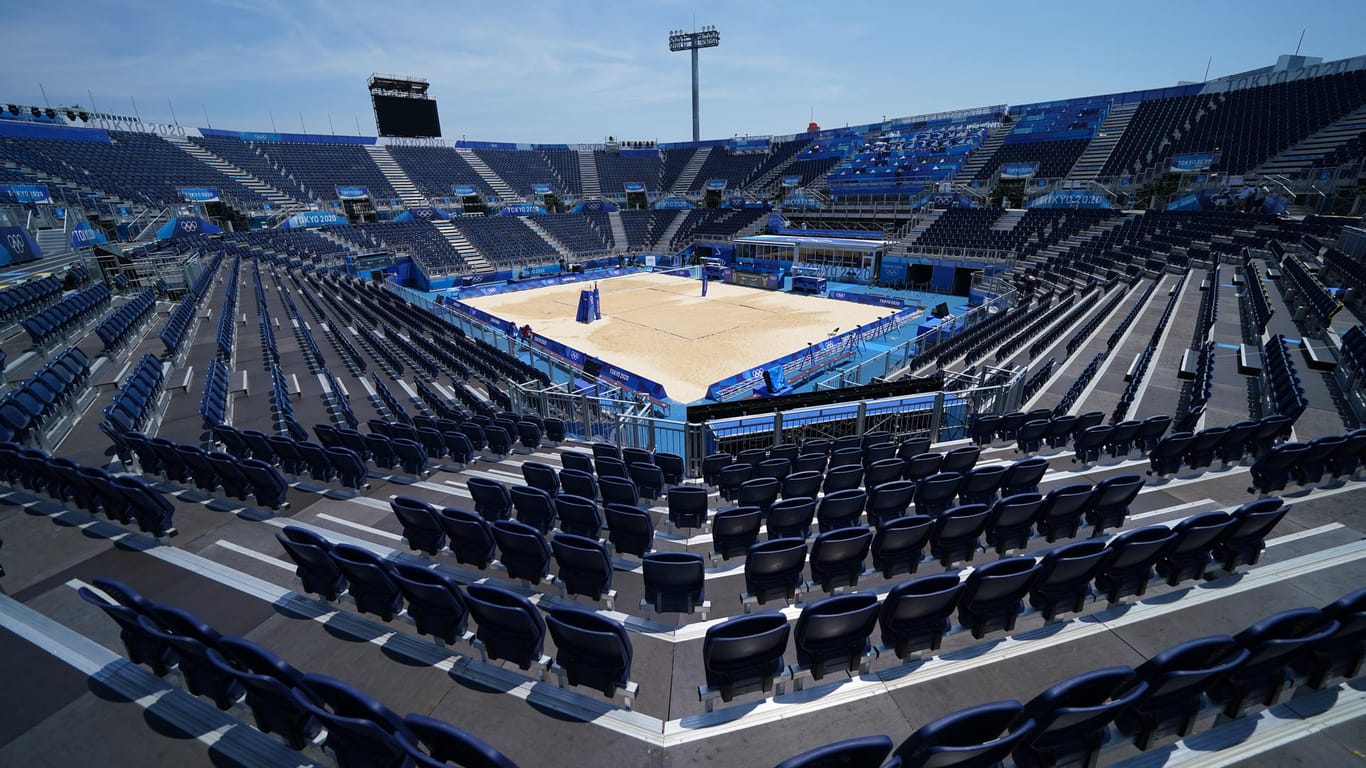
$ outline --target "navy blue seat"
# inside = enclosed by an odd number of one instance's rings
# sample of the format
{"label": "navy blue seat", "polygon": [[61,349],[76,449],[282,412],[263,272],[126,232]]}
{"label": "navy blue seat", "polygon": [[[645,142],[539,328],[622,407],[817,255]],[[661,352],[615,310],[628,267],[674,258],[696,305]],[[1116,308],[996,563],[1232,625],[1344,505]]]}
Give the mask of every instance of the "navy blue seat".
{"label": "navy blue seat", "polygon": [[347,581],[331,555],[332,543],[310,530],[294,526],[287,526],[275,537],[296,565],[296,575],[300,580],[305,592],[318,595],[328,601],[336,600],[339,594],[347,588]]}
{"label": "navy blue seat", "polygon": [[1076,536],[1084,517],[1090,508],[1094,497],[1094,487],[1088,483],[1076,483],[1049,490],[1040,509],[1036,523],[1038,531],[1051,543],[1061,538],[1071,538]]}
{"label": "navy blue seat", "polygon": [[747,554],[758,538],[759,530],[763,521],[758,507],[737,507],[720,509],[713,518],[712,525],[713,556],[726,559]]}
{"label": "navy blue seat", "polygon": [[1027,492],[999,499],[992,506],[985,530],[986,544],[993,546],[998,554],[1002,555],[1011,550],[1024,548],[1032,535],[1035,521],[1044,505],[1044,498],[1037,493]]}
{"label": "navy blue seat", "polygon": [[1147,692],[1147,684],[1137,680],[1133,669],[1126,666],[1115,666],[1093,670],[1064,680],[1048,688],[1025,705],[1025,715],[1034,721],[1036,727],[1014,748],[1013,755],[1016,764],[1022,768],[1039,768],[1064,764],[1094,765],[1105,742],[1108,727],[1118,713]]}
{"label": "navy blue seat", "polygon": [[453,462],[462,465],[470,464],[475,459],[475,448],[466,434],[456,430],[445,430],[441,434],[447,454]]}
{"label": "navy blue seat", "polygon": [[1328,468],[1328,463],[1347,439],[1344,435],[1328,435],[1313,439],[1291,469],[1292,478],[1300,485],[1314,485],[1321,482]]}
{"label": "navy blue seat", "polygon": [[390,500],[390,506],[403,528],[403,536],[413,550],[425,552],[434,556],[446,546],[447,537],[436,509],[426,502],[406,496],[396,496]]}
{"label": "navy blue seat", "polygon": [[595,500],[600,496],[596,477],[590,472],[569,468],[560,470],[559,476],[562,492],[591,500]]}
{"label": "navy blue seat", "polygon": [[348,582],[348,593],[354,600],[359,611],[376,615],[386,621],[391,621],[403,605],[403,598],[392,576],[391,566],[376,554],[356,546],[342,543],[333,545],[329,552],[333,560]]}
{"label": "navy blue seat", "polygon": [[629,479],[629,471],[626,464],[620,458],[604,455],[595,455],[593,459],[594,472],[600,480],[607,477],[614,477],[624,479]]}
{"label": "navy blue seat", "polygon": [[521,469],[524,480],[528,486],[540,489],[554,497],[560,493],[560,480],[553,467],[543,463],[534,461],[522,462]]}
{"label": "navy blue seat", "polygon": [[731,701],[735,695],[756,691],[768,692],[772,689],[774,678],[784,670],[783,656],[790,634],[790,628],[786,618],[779,612],[765,612],[731,618],[709,628],[704,636],[703,661],[708,687],[719,692],[723,701]]}
{"label": "navy blue seat", "polygon": [[822,746],[794,756],[778,764],[775,768],[898,768],[901,764],[898,759],[884,765],[883,761],[893,747],[892,739],[882,735],[847,739]]}
{"label": "navy blue seat", "polygon": [[508,487],[499,481],[477,476],[473,476],[466,479],[466,484],[474,502],[475,510],[479,515],[490,522],[508,519],[512,507],[512,500]]}
{"label": "navy blue seat", "polygon": [[867,494],[862,488],[850,488],[827,493],[819,502],[816,513],[819,531],[824,532],[841,528],[857,526],[867,500]]}
{"label": "navy blue seat", "polygon": [[707,520],[708,504],[708,494],[705,489],[693,486],[678,486],[667,489],[668,520],[676,528],[695,528],[704,526]]}
{"label": "navy blue seat", "polygon": [[683,456],[667,452],[656,452],[654,455],[655,463],[659,468],[663,476],[666,488],[683,482],[687,474]]}
{"label": "navy blue seat", "polygon": [[[329,482],[337,476],[337,468],[328,448],[319,443],[308,441],[295,441],[294,446],[306,464],[311,478],[320,482]],[[352,477],[343,480],[355,479],[354,468],[350,469]],[[344,448],[344,446],[332,446],[331,449]],[[363,458],[367,454],[356,454]],[[364,480],[364,472],[359,479]],[[352,485],[347,481],[348,486]]]}
{"label": "navy blue seat", "polygon": [[746,593],[761,605],[774,598],[793,599],[799,586],[808,551],[805,540],[791,538],[787,539],[775,539],[753,545],[747,553],[745,565],[745,577]]}
{"label": "navy blue seat", "polygon": [[328,459],[334,470],[339,481],[346,487],[362,490],[369,488],[368,478],[368,470],[363,459],[354,451],[348,448],[338,446],[324,449]]}
{"label": "navy blue seat", "polygon": [[1250,705],[1272,706],[1278,703],[1282,695],[1297,679],[1292,673],[1292,663],[1303,649],[1312,647],[1341,630],[1341,624],[1315,608],[1299,608],[1273,614],[1257,622],[1235,636],[1235,642],[1249,654],[1246,660],[1207,689],[1212,700],[1224,705],[1224,714],[1231,718],[1242,717]]}
{"label": "navy blue seat", "polygon": [[207,654],[208,649],[216,646],[222,635],[197,617],[177,607],[159,604],[151,607],[150,614],[141,615],[138,620],[145,630],[155,635],[175,649],[180,670],[190,693],[210,698],[220,710],[228,710],[242,694],[244,690],[235,676],[225,672],[211,662]]}
{"label": "navy blue seat", "polygon": [[1188,734],[1196,719],[1204,691],[1220,683],[1222,678],[1245,661],[1250,654],[1228,635],[1214,635],[1181,643],[1153,656],[1136,670],[1138,680],[1148,685],[1148,690],[1117,715],[1115,722],[1120,731],[1133,739],[1138,749],[1147,749],[1155,737],[1173,733],[1180,736]]}
{"label": "navy blue seat", "polygon": [[1105,595],[1108,601],[1113,603],[1126,596],[1140,596],[1144,594],[1153,575],[1156,562],[1176,539],[1176,533],[1164,526],[1158,525],[1126,531],[1119,534],[1108,545],[1111,553],[1106,559],[1095,579],[1096,588]]}
{"label": "navy blue seat", "polygon": [[885,483],[897,480],[901,480],[904,473],[905,463],[902,459],[894,457],[882,458],[865,466],[864,483],[867,488],[874,488]]}
{"label": "navy blue seat", "polygon": [[1195,436],[1189,432],[1175,432],[1159,439],[1149,452],[1150,467],[1148,471],[1148,475],[1166,476],[1179,472],[1185,461],[1187,450]]}
{"label": "navy blue seat", "polygon": [[483,584],[471,584],[466,587],[467,605],[477,625],[476,638],[489,658],[496,660],[508,660],[525,669],[540,661],[546,628],[540,613],[529,601],[519,595],[494,586]]}
{"label": "navy blue seat", "polygon": [[781,486],[779,480],[771,477],[756,477],[742,484],[735,498],[736,504],[740,506],[754,506],[759,508],[762,516],[767,517],[769,511],[778,496]]}
{"label": "navy blue seat", "polygon": [[965,475],[958,489],[958,499],[960,504],[979,504],[990,505],[994,503],[1007,470],[1004,465],[989,465],[974,468]]}
{"label": "navy blue seat", "polygon": [[640,496],[649,500],[657,499],[665,485],[664,477],[660,468],[652,463],[636,462],[628,465],[628,471],[631,480],[635,485]]}
{"label": "navy blue seat", "polygon": [[593,462],[593,457],[580,451],[570,450],[561,451],[559,455],[561,463],[563,469],[571,469],[592,474],[596,474],[596,470]]}
{"label": "navy blue seat", "polygon": [[703,606],[705,593],[705,562],[701,555],[684,552],[655,552],[644,555],[642,559],[644,594],[643,602],[659,613],[692,613]]}
{"label": "navy blue seat", "polygon": [[1338,630],[1295,655],[1292,661],[1295,672],[1314,688],[1322,688],[1328,680],[1335,676],[1350,679],[1357,677],[1361,672],[1363,660],[1366,656],[1366,587],[1347,594],[1322,609],[1323,616],[1338,623]]}
{"label": "navy blue seat", "polygon": [[1258,422],[1251,420],[1243,420],[1230,425],[1217,451],[1218,458],[1225,464],[1236,464],[1241,462],[1247,454],[1249,447],[1249,441],[1258,428]]}
{"label": "navy blue seat", "polygon": [[595,600],[600,599],[611,590],[613,571],[612,564],[604,545],[597,540],[558,532],[551,540],[551,549],[558,567],[556,577],[569,595],[583,595]]}
{"label": "navy blue seat", "polygon": [[132,515],[140,530],[159,538],[176,535],[176,529],[172,526],[175,509],[175,505],[161,493],[150,486],[141,477],[117,476],[113,479],[113,486],[127,501]]}
{"label": "navy blue seat", "polygon": [[366,446],[370,455],[370,459],[378,469],[393,469],[397,463],[397,459],[393,439],[384,434],[373,432],[364,435]]}
{"label": "navy blue seat", "polygon": [[407,730],[399,716],[365,693],[339,680],[316,674],[305,674],[294,691],[298,702],[325,726],[327,734],[325,746],[337,756],[338,764],[347,767],[401,768],[408,762],[407,753],[395,736]]}
{"label": "navy blue seat", "polygon": [[852,464],[838,467],[832,467],[825,472],[822,489],[824,494],[828,496],[840,491],[860,488],[863,483],[863,469],[861,465]]}
{"label": "navy blue seat", "polygon": [[481,569],[487,568],[490,562],[494,559],[496,546],[491,526],[482,516],[472,512],[455,508],[443,508],[439,513],[439,519],[447,535],[450,548],[459,563],[470,564]]}
{"label": "navy blue seat", "polygon": [[1024,715],[1023,707],[1018,701],[1011,700],[988,703],[966,708],[924,724],[896,749],[895,755],[901,758],[904,768],[983,768],[1000,764],[1034,728],[1034,721]]}
{"label": "navy blue seat", "polygon": [[[598,487],[604,504],[612,503],[633,506],[640,506],[640,495],[634,482],[627,478],[611,475],[603,476],[598,477]],[[703,490],[699,488],[688,487],[689,490]]]}
{"label": "navy blue seat", "polygon": [[606,505],[603,510],[608,532],[608,539],[617,553],[630,554],[641,557],[653,549],[654,527],[653,518],[646,512],[637,508],[617,505]]}
{"label": "navy blue seat", "polygon": [[454,642],[465,633],[468,611],[463,595],[455,583],[437,571],[409,563],[394,563],[390,575],[407,601],[407,613],[413,620],[418,633],[439,639],[449,644]]}
{"label": "navy blue seat", "polygon": [[814,499],[819,493],[825,477],[822,472],[814,470],[799,470],[791,473],[783,480],[781,494],[783,499],[804,497]]}
{"label": "navy blue seat", "polygon": [[967,504],[951,508],[935,519],[930,538],[930,551],[946,568],[957,562],[971,561],[981,546],[980,538],[991,518],[991,510],[986,504]]}
{"label": "navy blue seat", "polygon": [[555,664],[564,671],[570,685],[590,687],[611,698],[629,683],[633,651],[629,636],[622,624],[591,612],[567,606],[557,606],[552,608],[545,620],[556,649]]}
{"label": "navy blue seat", "polygon": [[702,466],[703,480],[706,485],[713,487],[719,487],[721,471],[734,462],[734,457],[728,453],[717,453],[704,456]]}
{"label": "navy blue seat", "polygon": [[910,515],[885,521],[877,527],[870,548],[874,570],[880,571],[886,579],[901,573],[915,573],[923,556],[923,550],[929,538],[933,525],[932,519],[922,515]]}
{"label": "navy blue seat", "polygon": [[933,651],[939,649],[943,638],[951,627],[950,618],[958,604],[962,586],[957,573],[940,573],[921,577],[897,583],[887,594],[879,617],[882,644],[893,649],[898,659],[904,659],[910,654],[924,650]]}
{"label": "navy blue seat", "polygon": [[974,468],[980,456],[981,448],[977,446],[960,446],[945,453],[939,468],[939,473],[957,473],[961,475],[965,475]]}
{"label": "navy blue seat", "polygon": [[546,535],[555,525],[557,509],[554,499],[543,489],[525,486],[513,486],[509,491],[516,513],[516,520],[537,529],[542,535]]}
{"label": "navy blue seat", "polygon": [[857,586],[858,580],[864,569],[864,563],[871,545],[873,533],[870,529],[862,527],[848,527],[817,534],[810,551],[810,565],[811,581],[821,586],[822,590],[828,593],[841,586]]}
{"label": "navy blue seat", "polygon": [[959,623],[970,630],[976,639],[992,631],[1011,631],[1023,606],[1023,600],[1038,579],[1040,564],[1031,557],[1003,558],[977,567],[965,580],[958,606]]}
{"label": "navy blue seat", "polygon": [[1049,468],[1049,460],[1039,457],[1034,457],[1015,462],[1008,467],[1005,476],[1001,479],[1000,496],[1006,497],[1023,493],[1038,493],[1038,485]]}
{"label": "navy blue seat", "polygon": [[393,440],[393,445],[397,461],[405,473],[421,477],[426,474],[429,457],[426,451],[420,443],[414,440],[401,438]]}
{"label": "navy blue seat", "polygon": [[1129,504],[1136,498],[1144,483],[1143,477],[1139,475],[1120,475],[1105,478],[1097,484],[1089,506],[1085,513],[1086,521],[1094,526],[1094,535],[1098,535],[1106,529],[1120,527],[1128,513]]}
{"label": "navy blue seat", "polygon": [[1228,427],[1220,426],[1206,428],[1193,434],[1190,440],[1186,445],[1183,460],[1186,466],[1192,469],[1202,469],[1211,465],[1220,446],[1228,434]]}
{"label": "navy blue seat", "polygon": [[792,497],[783,499],[773,504],[769,511],[767,522],[768,538],[806,538],[810,536],[811,525],[815,515],[816,505],[814,498],[804,497]]}
{"label": "navy blue seat", "polygon": [[1291,478],[1292,470],[1309,449],[1307,443],[1289,442],[1275,446],[1255,460],[1250,469],[1252,485],[1248,492],[1266,494],[1284,489]]}
{"label": "navy blue seat", "polygon": [[321,728],[321,723],[298,700],[292,690],[302,685],[302,673],[265,648],[239,637],[221,636],[215,646],[206,651],[207,658],[225,673],[233,675],[245,690],[247,704],[253,714],[256,726],[261,732],[277,734],[291,747],[297,750],[304,749]]}
{"label": "navy blue seat", "polygon": [[1021,453],[1032,454],[1040,450],[1048,434],[1052,422],[1046,417],[1024,421],[1016,435],[1016,450]]}
{"label": "navy blue seat", "polygon": [[285,474],[299,475],[308,469],[308,462],[293,439],[283,435],[269,435],[267,440],[275,454],[280,468]]}
{"label": "navy blue seat", "polygon": [[870,486],[865,508],[869,525],[878,527],[883,521],[899,518],[905,516],[914,497],[916,484],[910,480],[894,479],[875,486]]}
{"label": "navy blue seat", "polygon": [[924,479],[917,485],[915,501],[915,513],[937,518],[952,506],[963,478],[962,474],[955,472],[941,472]]}
{"label": "navy blue seat", "polygon": [[143,615],[137,609],[115,602],[107,601],[87,587],[80,587],[77,591],[82,599],[104,611],[120,627],[120,636],[129,659],[134,663],[148,666],[157,676],[164,676],[177,661],[178,657],[174,648],[160,636],[151,632],[139,620]]}
{"label": "navy blue seat", "polygon": [[1215,511],[1190,516],[1180,521],[1172,528],[1177,537],[1163,552],[1155,564],[1156,572],[1166,579],[1169,586],[1175,586],[1184,581],[1203,579],[1210,563],[1212,550],[1234,522],[1231,514],[1221,511]]}
{"label": "navy blue seat", "polygon": [[499,457],[506,456],[513,449],[513,438],[506,428],[499,426],[485,426],[484,431],[487,442],[488,452]]}
{"label": "navy blue seat", "polygon": [[209,463],[207,453],[196,445],[184,444],[177,444],[175,449],[182,463],[187,469],[196,487],[205,491],[212,492],[218,488],[217,474],[212,464]]}
{"label": "navy blue seat", "polygon": [[593,501],[572,494],[562,493],[554,501],[555,511],[558,517],[558,527],[562,532],[597,540],[604,525],[603,516],[597,505]]}
{"label": "navy blue seat", "polygon": [[289,485],[276,467],[254,458],[242,461],[240,465],[250,487],[253,495],[259,505],[274,509],[288,508],[287,497]]}
{"label": "navy blue seat", "polygon": [[1240,565],[1257,564],[1265,547],[1265,541],[1268,534],[1292,508],[1278,498],[1270,497],[1245,503],[1232,512],[1233,522],[1215,544],[1210,554],[1222,570],[1230,571]]}
{"label": "navy blue seat", "polygon": [[499,560],[505,566],[510,577],[524,580],[537,584],[548,575],[552,555],[549,545],[537,529],[519,522],[510,520],[497,520],[492,525],[492,533],[499,549]]}
{"label": "navy blue seat", "polygon": [[821,680],[828,671],[839,669],[854,672],[871,648],[869,637],[877,622],[880,606],[876,596],[870,593],[850,593],[821,599],[804,607],[795,625],[794,638],[798,665],[811,673],[814,679]]}
{"label": "navy blue seat", "polygon": [[397,733],[396,738],[407,754],[408,758],[419,768],[445,768],[449,766],[459,766],[463,768],[517,768],[517,765],[496,749],[462,730],[442,721],[414,713],[406,716],[403,721],[407,731]]}
{"label": "navy blue seat", "polygon": [[1093,539],[1060,546],[1046,552],[1041,559],[1038,577],[1030,591],[1029,600],[1031,605],[1040,611],[1046,621],[1053,621],[1059,612],[1077,612],[1082,610],[1088,597],[1092,594],[1090,584],[1111,553],[1103,540]]}

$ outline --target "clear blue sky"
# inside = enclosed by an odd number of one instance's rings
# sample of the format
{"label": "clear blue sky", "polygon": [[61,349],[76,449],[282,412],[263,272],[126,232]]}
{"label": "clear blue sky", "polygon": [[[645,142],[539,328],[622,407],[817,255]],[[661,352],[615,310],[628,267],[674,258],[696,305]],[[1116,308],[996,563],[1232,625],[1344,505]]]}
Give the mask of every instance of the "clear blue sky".
{"label": "clear blue sky", "polygon": [[780,2],[764,0],[709,4],[663,0],[544,2],[410,2],[406,0],[140,0],[130,1],[8,2],[0,14],[5,40],[0,49],[0,102],[41,104],[40,81],[53,105],[94,102],[101,111],[129,114],[134,100],[143,119],[170,122],[172,106],[182,124],[220,128],[266,130],[299,131],[301,114],[309,133],[375,131],[365,81],[372,72],[424,75],[439,103],[444,137],[531,142],[597,142],[608,136],[675,141],[690,138],[689,54],[668,52],[667,33],[673,29],[711,23],[721,31],[721,47],[702,51],[702,135],[709,138],[802,131],[811,112],[823,127],[999,103],[1015,104],[1168,85],[1201,78],[1212,55],[1211,78],[1263,66],[1294,50],[1301,29],[1307,29],[1302,52],[1329,60],[1366,54],[1366,2],[1356,0],[1215,2],[1211,0],[948,2]]}

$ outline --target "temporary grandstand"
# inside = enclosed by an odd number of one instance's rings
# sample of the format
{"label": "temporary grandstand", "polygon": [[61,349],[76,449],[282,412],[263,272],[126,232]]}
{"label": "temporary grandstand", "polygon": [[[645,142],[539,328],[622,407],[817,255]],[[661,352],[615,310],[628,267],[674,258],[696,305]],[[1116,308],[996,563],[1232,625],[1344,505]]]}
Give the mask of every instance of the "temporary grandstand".
{"label": "temporary grandstand", "polygon": [[839,130],[679,144],[521,145],[198,129],[24,107],[0,111],[0,666],[0,765],[728,766],[1251,765],[1358,760],[1366,716],[1366,395],[1365,56],[1327,63],[1298,57],[1263,71],[1168,88],[907,117]]}

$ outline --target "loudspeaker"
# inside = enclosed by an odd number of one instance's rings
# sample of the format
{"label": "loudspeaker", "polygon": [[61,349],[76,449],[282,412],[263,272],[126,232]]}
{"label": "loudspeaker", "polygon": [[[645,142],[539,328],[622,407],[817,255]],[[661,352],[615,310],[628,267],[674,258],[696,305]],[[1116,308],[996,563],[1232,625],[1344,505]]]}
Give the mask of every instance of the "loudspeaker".
{"label": "loudspeaker", "polygon": [[585,374],[592,377],[597,377],[601,371],[601,362],[592,357],[585,356],[582,369]]}
{"label": "loudspeaker", "polygon": [[950,313],[946,303],[942,302],[933,308],[932,313],[933,316],[941,319],[948,316]]}

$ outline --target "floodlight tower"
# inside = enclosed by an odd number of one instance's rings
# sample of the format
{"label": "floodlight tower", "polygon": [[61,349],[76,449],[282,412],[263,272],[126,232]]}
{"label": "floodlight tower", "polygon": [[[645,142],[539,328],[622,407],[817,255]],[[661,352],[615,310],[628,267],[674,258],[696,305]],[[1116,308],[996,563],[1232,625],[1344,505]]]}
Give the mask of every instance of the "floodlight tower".
{"label": "floodlight tower", "polygon": [[692,133],[693,141],[700,141],[698,53],[699,49],[719,46],[719,33],[714,26],[704,25],[700,31],[688,32],[680,30],[672,31],[669,36],[669,48],[674,52],[686,50],[691,51],[692,74]]}

